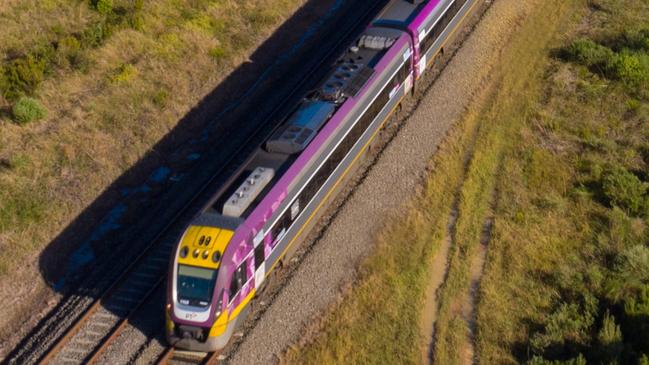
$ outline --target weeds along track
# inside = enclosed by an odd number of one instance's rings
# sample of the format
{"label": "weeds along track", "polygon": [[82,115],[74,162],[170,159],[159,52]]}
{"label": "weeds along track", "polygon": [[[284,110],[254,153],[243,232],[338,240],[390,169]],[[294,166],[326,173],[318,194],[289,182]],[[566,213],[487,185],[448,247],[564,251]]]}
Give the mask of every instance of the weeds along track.
{"label": "weeds along track", "polygon": [[[186,214],[202,204],[210,195],[206,196],[221,176],[228,176],[238,167],[242,155],[247,155],[252,146],[256,146],[271,133],[282,115],[290,110],[292,103],[305,92],[313,78],[317,78],[318,70],[335,56],[381,7],[383,2],[378,1],[371,8],[361,4],[350,6],[347,12],[357,15],[346,19],[343,24],[332,24],[326,31],[333,40],[327,47],[317,49],[318,54],[301,70],[304,76],[295,85],[291,85],[287,97],[272,110],[256,128],[253,133],[245,136],[237,148],[229,153],[225,163],[204,183],[194,188],[193,196],[173,216],[146,245],[117,279],[95,300],[83,307],[83,299],[72,296],[56,308],[53,313],[22,342],[4,362],[12,364],[51,363],[59,364],[78,363],[95,363],[109,346],[116,340],[138,310],[150,304],[155,292],[164,288],[169,257],[175,242],[178,224]],[[60,328],[59,318],[63,324],[64,328]]]}

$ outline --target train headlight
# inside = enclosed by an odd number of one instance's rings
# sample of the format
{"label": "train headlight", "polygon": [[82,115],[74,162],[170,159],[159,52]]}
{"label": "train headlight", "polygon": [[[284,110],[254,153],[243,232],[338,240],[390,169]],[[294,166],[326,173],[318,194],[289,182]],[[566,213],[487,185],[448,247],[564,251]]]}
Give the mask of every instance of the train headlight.
{"label": "train headlight", "polygon": [[221,296],[221,298],[218,302],[216,308],[215,315],[215,319],[218,319],[222,313],[223,300]]}

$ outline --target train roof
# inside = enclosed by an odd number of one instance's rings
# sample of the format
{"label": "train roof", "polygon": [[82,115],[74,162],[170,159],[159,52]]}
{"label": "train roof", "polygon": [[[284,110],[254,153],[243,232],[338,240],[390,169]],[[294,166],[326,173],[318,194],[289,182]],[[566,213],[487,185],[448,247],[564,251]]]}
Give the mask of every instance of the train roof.
{"label": "train roof", "polygon": [[409,23],[421,12],[422,8],[426,5],[427,1],[416,1],[396,0],[389,3],[375,19],[374,24],[379,24],[382,22],[387,23],[392,22],[396,24],[403,25]]}
{"label": "train roof", "polygon": [[251,157],[210,203],[207,209],[191,223],[194,225],[228,227],[230,230],[243,223],[317,135],[347,100],[357,97],[361,91],[376,72],[375,68],[385,54],[405,33],[395,29],[369,27],[359,36],[354,44],[350,47],[330,66],[331,70],[327,75],[298,105],[285,119],[271,137],[262,144]]}
{"label": "train roof", "polygon": [[452,4],[456,0],[436,0],[420,1],[412,0],[408,1],[404,0],[396,0],[389,3],[375,19],[372,25],[408,30],[412,33],[425,33],[433,27],[442,12]]}

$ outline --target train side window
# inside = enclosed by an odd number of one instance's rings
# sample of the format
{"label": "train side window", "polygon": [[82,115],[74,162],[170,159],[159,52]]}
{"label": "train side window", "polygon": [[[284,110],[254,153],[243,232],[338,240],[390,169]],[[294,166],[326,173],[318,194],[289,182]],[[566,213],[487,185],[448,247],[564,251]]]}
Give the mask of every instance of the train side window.
{"label": "train side window", "polygon": [[261,243],[255,248],[254,253],[255,265],[255,269],[259,268],[263,263],[265,259],[264,245],[265,244]]}
{"label": "train side window", "polygon": [[247,273],[245,269],[245,261],[237,269],[234,273],[232,279],[230,289],[230,298],[232,299],[241,289],[243,285],[247,279]]}
{"label": "train side window", "polygon": [[430,49],[435,41],[437,40],[444,30],[466,2],[468,0],[456,0],[446,11],[443,16],[442,16],[420,44],[420,52],[423,54],[427,53]]}

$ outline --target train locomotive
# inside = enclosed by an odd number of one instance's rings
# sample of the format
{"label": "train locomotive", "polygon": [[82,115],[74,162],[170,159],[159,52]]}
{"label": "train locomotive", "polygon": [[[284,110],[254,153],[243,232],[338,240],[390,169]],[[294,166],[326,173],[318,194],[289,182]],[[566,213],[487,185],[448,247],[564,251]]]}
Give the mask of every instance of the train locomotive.
{"label": "train locomotive", "polygon": [[393,111],[411,91],[452,35],[479,0],[441,0],[419,1],[392,0],[334,63],[327,77],[311,92],[304,96],[294,110],[213,198],[202,212],[192,220],[177,244],[170,263],[166,310],[166,336],[170,345],[191,351],[214,352],[224,348],[238,326],[245,318],[255,294],[286,254],[308,231],[318,213],[339,189],[346,175],[351,171]]}

